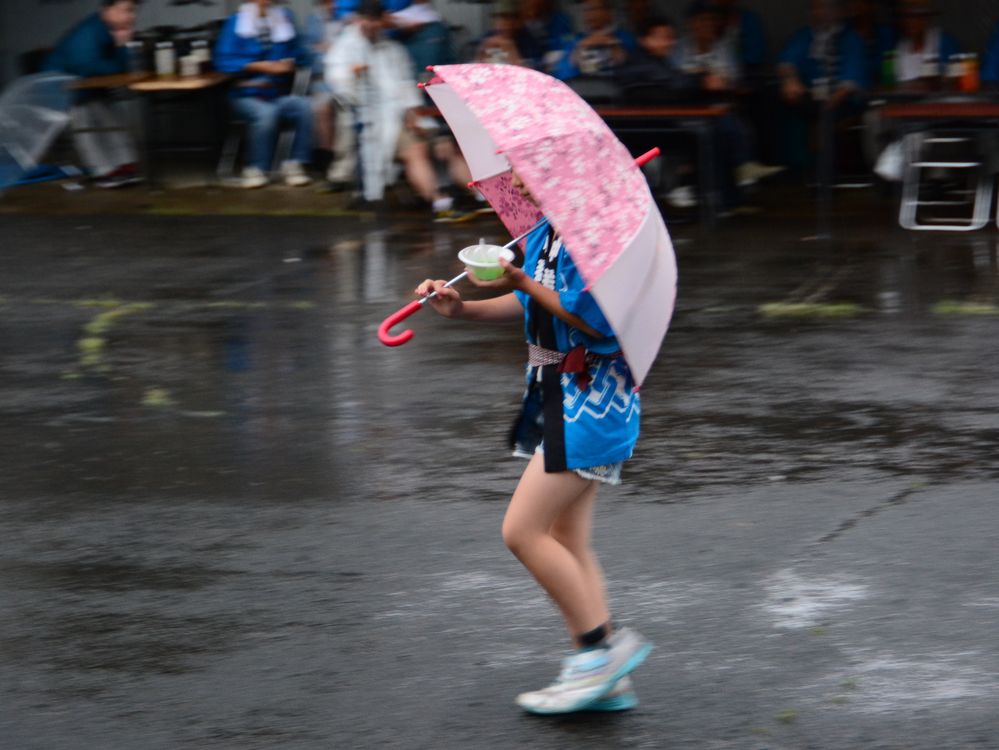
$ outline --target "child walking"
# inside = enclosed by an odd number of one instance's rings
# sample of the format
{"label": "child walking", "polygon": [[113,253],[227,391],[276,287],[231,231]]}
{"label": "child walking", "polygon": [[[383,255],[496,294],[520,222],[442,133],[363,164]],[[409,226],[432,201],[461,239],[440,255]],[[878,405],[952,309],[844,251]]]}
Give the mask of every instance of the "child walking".
{"label": "child walking", "polygon": [[[504,273],[498,280],[482,281],[469,274],[474,284],[503,293],[488,300],[466,301],[442,280],[424,280],[415,291],[421,297],[437,292],[428,302],[443,317],[490,323],[524,321],[528,350],[527,386],[520,416],[511,435],[515,454],[530,459],[508,506],[501,531],[505,543],[559,608],[575,648],[553,685],[517,696],[517,705],[534,714],[560,714],[583,710],[624,710],[638,705],[628,674],[646,658],[652,645],[632,629],[612,627],[601,566],[591,546],[593,511],[601,483],[619,484],[622,465],[631,455],[639,433],[640,398],[612,331],[554,229],[546,223],[527,236],[523,270],[503,261]],[[525,198],[534,200],[515,171],[512,182]]]}

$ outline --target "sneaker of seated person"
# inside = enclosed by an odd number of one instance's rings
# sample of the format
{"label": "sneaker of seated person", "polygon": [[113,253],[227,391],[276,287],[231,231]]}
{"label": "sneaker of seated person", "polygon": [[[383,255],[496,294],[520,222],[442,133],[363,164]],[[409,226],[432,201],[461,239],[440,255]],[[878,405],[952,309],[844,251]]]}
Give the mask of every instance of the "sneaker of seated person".
{"label": "sneaker of seated person", "polygon": [[691,186],[687,185],[683,185],[675,188],[666,195],[666,201],[672,206],[678,208],[691,208],[697,206],[697,198]]}
{"label": "sneaker of seated person", "polygon": [[137,165],[133,163],[129,163],[118,166],[110,172],[95,179],[93,184],[98,188],[109,189],[119,188],[135,184],[142,181],[142,177],[139,175]]}
{"label": "sneaker of seated person", "polygon": [[260,168],[253,166],[248,166],[243,169],[241,180],[241,187],[248,189],[254,189],[262,187],[268,184],[268,177]]}
{"label": "sneaker of seated person", "polygon": [[449,197],[435,199],[433,202],[434,223],[458,223],[468,221],[476,217],[476,213],[462,211],[456,208],[453,199]]}
{"label": "sneaker of seated person", "polygon": [[747,187],[753,185],[760,180],[780,173],[786,169],[783,166],[767,165],[754,161],[750,161],[740,165],[736,171],[737,182],[739,187]]}
{"label": "sneaker of seated person", "polygon": [[295,187],[301,187],[309,184],[311,180],[305,172],[301,163],[296,161],[289,160],[283,162],[281,166],[281,171],[285,182],[288,186]]}

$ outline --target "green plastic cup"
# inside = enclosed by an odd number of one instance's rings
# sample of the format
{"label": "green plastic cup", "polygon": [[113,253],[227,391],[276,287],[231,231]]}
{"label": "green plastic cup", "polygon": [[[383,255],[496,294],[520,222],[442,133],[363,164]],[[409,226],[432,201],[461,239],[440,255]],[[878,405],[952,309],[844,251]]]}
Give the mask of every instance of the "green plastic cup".
{"label": "green plastic cup", "polygon": [[467,247],[458,252],[458,258],[465,266],[468,271],[472,273],[480,280],[487,281],[496,279],[503,275],[504,270],[499,261],[501,257],[512,262],[514,258],[513,250],[499,246],[486,244],[484,240],[480,240],[480,244]]}

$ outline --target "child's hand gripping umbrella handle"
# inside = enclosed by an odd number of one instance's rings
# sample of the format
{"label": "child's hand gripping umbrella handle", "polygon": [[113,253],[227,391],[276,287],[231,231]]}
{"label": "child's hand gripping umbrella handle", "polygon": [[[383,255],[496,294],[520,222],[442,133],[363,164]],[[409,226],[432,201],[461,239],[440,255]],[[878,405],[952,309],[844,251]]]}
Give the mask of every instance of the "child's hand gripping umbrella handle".
{"label": "child's hand gripping umbrella handle", "polygon": [[[390,329],[403,321],[421,309],[430,298],[437,296],[435,292],[427,296],[411,302],[383,320],[378,329],[378,338],[384,345],[392,347],[403,345],[413,338],[414,333],[410,328],[397,335],[390,334]],[[635,164],[640,167],[660,155],[660,149],[656,147],[635,159]],[[507,243],[504,248],[510,248],[547,221],[543,219],[523,234]],[[445,287],[449,287],[466,277],[467,271],[445,283]]]}
{"label": "child's hand gripping umbrella handle", "polygon": [[[385,346],[399,346],[408,342],[415,335],[412,330],[408,329],[397,335],[390,334],[389,329],[406,319],[422,308],[425,303],[438,293],[434,292],[427,296],[411,302],[385,319],[378,328],[378,338]],[[468,272],[464,272],[446,283],[444,287],[449,287],[466,277]]]}

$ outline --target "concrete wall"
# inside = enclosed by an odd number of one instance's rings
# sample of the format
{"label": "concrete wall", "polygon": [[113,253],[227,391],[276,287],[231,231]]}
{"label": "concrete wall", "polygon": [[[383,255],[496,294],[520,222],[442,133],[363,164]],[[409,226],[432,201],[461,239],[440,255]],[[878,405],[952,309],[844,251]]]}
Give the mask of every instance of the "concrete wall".
{"label": "concrete wall", "polygon": [[[5,83],[17,74],[16,59],[22,53],[36,48],[51,46],[66,29],[97,7],[99,0],[0,0],[0,81]],[[991,30],[999,19],[999,0],[955,0],[947,3],[939,0],[942,24],[958,37],[966,49],[982,51]],[[160,25],[192,26],[226,15],[238,6],[240,0],[216,0],[209,6],[197,5],[171,6],[169,0],[147,0],[140,5],[139,23],[142,28]],[[791,33],[806,21],[808,0],[746,0],[746,5],[762,13],[766,22],[771,51],[775,52]],[[480,34],[488,20],[488,4],[453,0],[436,0],[438,6],[452,23],[465,26],[472,37]],[[656,8],[677,20],[681,19],[688,0],[652,0]],[[312,0],[288,0],[288,4],[300,19],[308,14]],[[579,9],[576,0],[563,0],[563,4],[575,15]]]}

